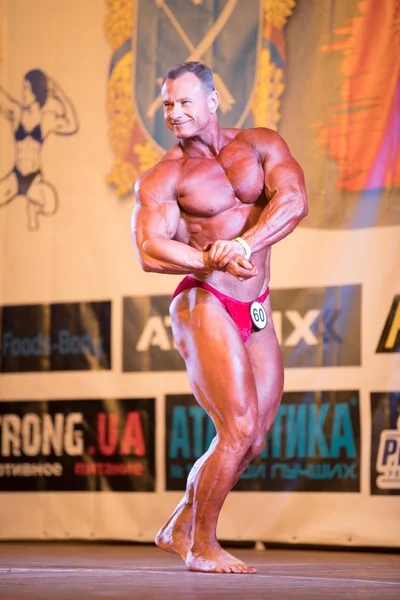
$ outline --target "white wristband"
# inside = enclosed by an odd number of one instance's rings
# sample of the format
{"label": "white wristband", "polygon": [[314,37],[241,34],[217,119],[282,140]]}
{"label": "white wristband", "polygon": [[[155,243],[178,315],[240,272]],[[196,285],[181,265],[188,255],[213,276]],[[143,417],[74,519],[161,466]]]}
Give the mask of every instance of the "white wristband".
{"label": "white wristband", "polygon": [[242,247],[245,251],[245,258],[248,260],[250,258],[251,254],[251,249],[247,241],[240,237],[236,237],[235,239],[234,237],[234,241],[237,241]]}

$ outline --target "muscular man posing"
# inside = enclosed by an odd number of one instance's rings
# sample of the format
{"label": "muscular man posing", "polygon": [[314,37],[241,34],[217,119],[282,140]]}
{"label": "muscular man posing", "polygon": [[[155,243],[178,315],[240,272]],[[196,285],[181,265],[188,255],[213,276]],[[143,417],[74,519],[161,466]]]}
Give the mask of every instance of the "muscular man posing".
{"label": "muscular man posing", "polygon": [[273,324],[268,293],[269,289],[271,245],[289,235],[307,213],[307,203],[302,170],[279,135],[272,130],[259,128],[245,130],[220,128],[217,117],[219,99],[210,69],[200,63],[187,61],[167,71],[162,87],[165,122],[179,141],[156,166],[145,173],[138,181],[135,188],[137,200],[132,219],[132,232],[139,260],[144,271],[187,275],[176,290],[170,307],[173,335],[180,353],[184,359],[194,396],[215,424],[216,435],[207,451],[194,465],[188,477],[185,495],[156,537],[156,543],[162,549],[180,554],[189,570],[218,572],[251,573],[256,570],[222,549],[216,538],[217,519],[227,495],[251,462],[264,449],[267,432],[274,420],[281,399],[283,387],[283,364]]}

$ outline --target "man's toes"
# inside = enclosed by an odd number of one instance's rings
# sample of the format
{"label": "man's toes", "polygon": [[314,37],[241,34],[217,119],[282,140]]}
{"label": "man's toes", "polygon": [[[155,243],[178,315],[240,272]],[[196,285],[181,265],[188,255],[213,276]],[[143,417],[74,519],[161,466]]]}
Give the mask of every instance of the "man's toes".
{"label": "man's toes", "polygon": [[232,573],[242,573],[243,571],[242,566],[238,565],[234,566],[234,565],[230,567]]}
{"label": "man's toes", "polygon": [[256,571],[257,570],[249,565],[244,564],[237,567],[240,569],[238,572],[245,573],[255,573]]}
{"label": "man's toes", "polygon": [[229,566],[225,566],[220,569],[218,569],[218,572],[227,573],[231,573],[232,571],[231,572],[231,567]]}

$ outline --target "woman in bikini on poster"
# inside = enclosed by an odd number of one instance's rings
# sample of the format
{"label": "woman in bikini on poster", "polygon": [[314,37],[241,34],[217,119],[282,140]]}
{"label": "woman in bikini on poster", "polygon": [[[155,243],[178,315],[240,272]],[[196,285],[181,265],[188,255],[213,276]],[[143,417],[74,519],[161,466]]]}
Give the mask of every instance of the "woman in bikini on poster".
{"label": "woman in bikini on poster", "polygon": [[27,72],[23,80],[22,97],[22,103],[10,96],[0,85],[0,111],[10,122],[13,128],[15,143],[15,159],[14,168],[0,179],[0,207],[6,205],[19,196],[25,196],[27,203],[28,230],[37,230],[40,224],[39,219],[40,215],[53,215],[58,209],[58,195],[54,186],[45,180],[41,166],[41,152],[43,143],[52,132],[61,135],[72,135],[78,131],[78,122],[76,112],[72,103],[58,84],[41,70],[36,69]]}

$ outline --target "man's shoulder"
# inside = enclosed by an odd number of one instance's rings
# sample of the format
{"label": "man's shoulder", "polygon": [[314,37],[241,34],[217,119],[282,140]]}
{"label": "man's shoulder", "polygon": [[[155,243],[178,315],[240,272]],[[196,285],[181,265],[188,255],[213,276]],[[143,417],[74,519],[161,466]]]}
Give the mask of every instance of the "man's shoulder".
{"label": "man's shoulder", "polygon": [[172,176],[177,173],[181,170],[181,160],[183,157],[183,153],[181,149],[178,144],[165,153],[161,159],[152,167],[145,172],[142,177],[150,177],[154,175],[166,175],[170,174]]}
{"label": "man's shoulder", "polygon": [[182,151],[178,146],[174,146],[171,150],[167,151],[160,161],[140,175],[135,184],[135,190],[137,191],[144,186],[149,187],[162,185],[168,187],[176,181],[181,171],[181,165]]}
{"label": "man's shoulder", "polygon": [[235,139],[249,145],[259,154],[262,159],[275,156],[276,154],[281,155],[286,155],[289,151],[287,144],[281,136],[275,131],[269,128],[262,127],[243,129],[239,131]]}
{"label": "man's shoulder", "polygon": [[262,143],[262,144],[269,143],[274,143],[278,142],[283,139],[277,132],[269,128],[263,127],[254,127],[256,128],[251,128],[236,130],[238,131],[235,139],[253,144]]}

